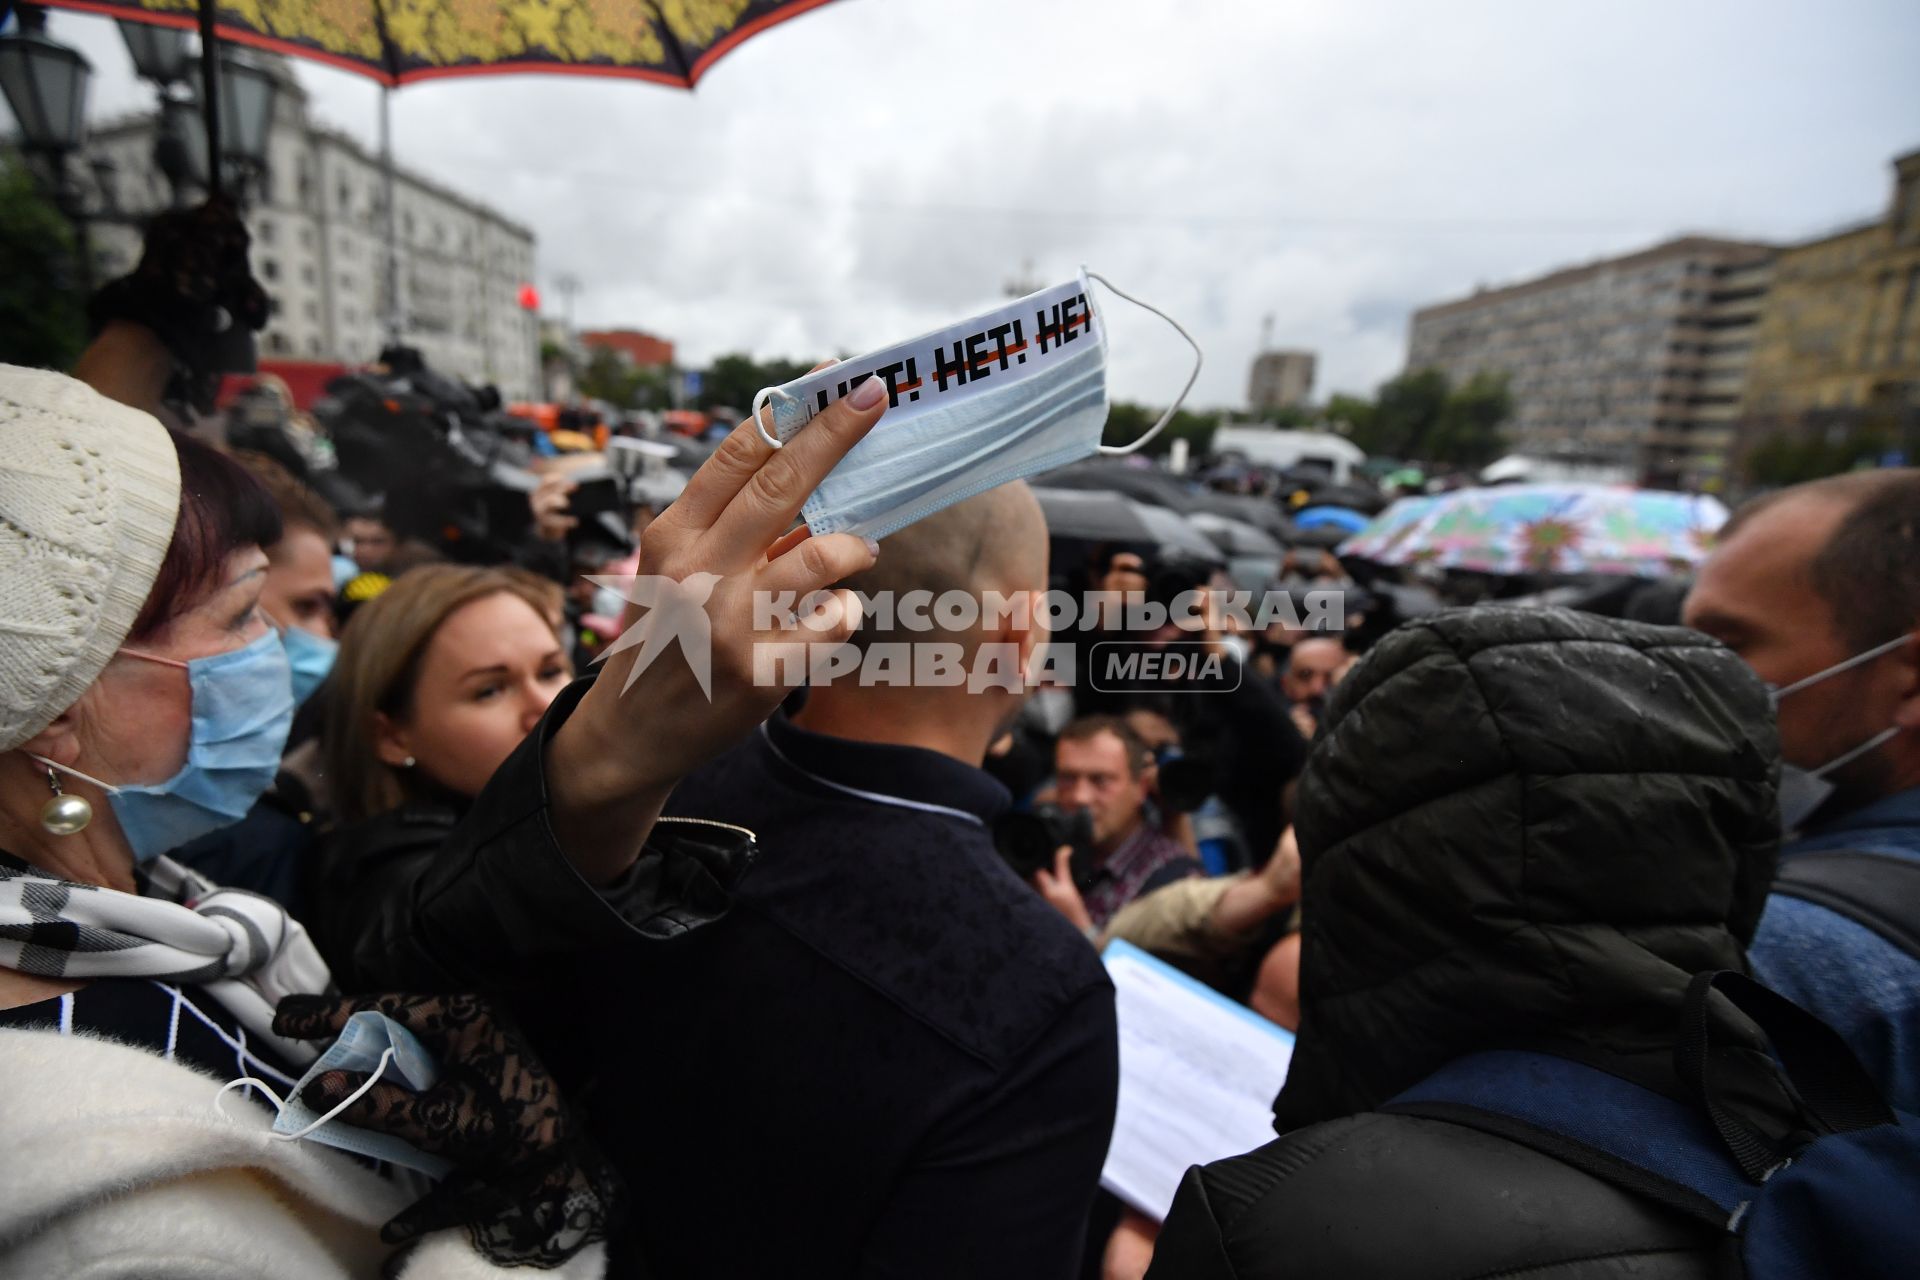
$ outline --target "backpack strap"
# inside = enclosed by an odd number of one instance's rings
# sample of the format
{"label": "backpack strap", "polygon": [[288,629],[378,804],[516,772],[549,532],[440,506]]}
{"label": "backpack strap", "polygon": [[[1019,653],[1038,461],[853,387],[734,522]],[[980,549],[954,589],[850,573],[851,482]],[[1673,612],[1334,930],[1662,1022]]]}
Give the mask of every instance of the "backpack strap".
{"label": "backpack strap", "polygon": [[1828,1133],[1841,1133],[1897,1123],[1881,1091],[1837,1032],[1820,1019],[1778,993],[1740,972],[1725,970],[1698,973],[1691,979],[1683,1001],[1681,1038],[1673,1058],[1680,1078],[1697,1093],[1722,1141],[1750,1180],[1762,1181],[1785,1155],[1730,1108],[1717,1084],[1708,1010],[1710,994],[1717,992],[1763,1031],[1804,1113]]}
{"label": "backpack strap", "polygon": [[1819,905],[1844,916],[1876,932],[1914,958],[1920,959],[1920,860],[1860,849],[1799,853],[1783,859],[1771,891]]}
{"label": "backpack strap", "polygon": [[1587,1065],[1543,1053],[1502,1050],[1478,1053],[1456,1060],[1377,1109],[1464,1125],[1527,1146],[1601,1180],[1725,1231],[1737,1219],[1756,1190],[1699,1109]]}

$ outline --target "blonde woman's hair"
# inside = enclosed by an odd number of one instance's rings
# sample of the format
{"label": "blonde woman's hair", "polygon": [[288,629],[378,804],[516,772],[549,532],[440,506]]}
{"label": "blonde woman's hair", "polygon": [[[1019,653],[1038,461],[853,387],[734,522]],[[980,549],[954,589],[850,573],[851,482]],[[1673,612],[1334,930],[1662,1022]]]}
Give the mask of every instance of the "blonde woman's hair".
{"label": "blonde woman's hair", "polygon": [[422,657],[433,636],[450,615],[466,605],[502,592],[523,600],[550,626],[561,613],[561,588],[522,570],[442,564],[425,565],[404,573],[376,598],[358,607],[345,628],[329,682],[325,738],[326,769],[339,823],[358,822],[400,806],[408,796],[402,772],[380,760],[376,750],[377,715],[403,720],[409,713]]}

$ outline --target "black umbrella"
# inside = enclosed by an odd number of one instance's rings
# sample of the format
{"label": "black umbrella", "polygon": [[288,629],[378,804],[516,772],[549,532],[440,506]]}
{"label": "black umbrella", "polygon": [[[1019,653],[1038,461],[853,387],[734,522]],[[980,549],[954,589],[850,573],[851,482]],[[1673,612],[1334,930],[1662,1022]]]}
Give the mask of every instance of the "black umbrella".
{"label": "black umbrella", "polygon": [[1248,495],[1222,493],[1203,490],[1190,496],[1185,506],[1178,508],[1193,513],[1205,512],[1251,525],[1278,539],[1283,540],[1291,527],[1277,505],[1272,500]]}
{"label": "black umbrella", "polygon": [[1268,555],[1278,558],[1284,554],[1284,548],[1279,540],[1263,529],[1249,522],[1201,510],[1189,516],[1189,523],[1231,556],[1259,556]]}
{"label": "black umbrella", "polygon": [[1176,555],[1210,564],[1224,563],[1222,553],[1208,538],[1178,513],[1136,501],[1120,493],[1048,488],[1034,488],[1052,537],[1085,541],[1121,543],[1154,547],[1161,555]]}
{"label": "black umbrella", "polygon": [[1095,461],[1072,466],[1047,474],[1043,481],[1048,488],[1119,493],[1138,501],[1178,510],[1189,509],[1194,497],[1191,487],[1184,481],[1164,471],[1104,461]]}

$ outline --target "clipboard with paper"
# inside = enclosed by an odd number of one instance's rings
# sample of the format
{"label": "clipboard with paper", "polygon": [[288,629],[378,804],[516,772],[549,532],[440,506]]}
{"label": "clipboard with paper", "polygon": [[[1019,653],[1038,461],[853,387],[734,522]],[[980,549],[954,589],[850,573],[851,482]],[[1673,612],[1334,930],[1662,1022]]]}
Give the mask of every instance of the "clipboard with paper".
{"label": "clipboard with paper", "polygon": [[1113,1136],[1101,1179],[1103,1187],[1145,1215],[1163,1221],[1188,1166],[1247,1152],[1273,1139],[1272,1103],[1286,1077],[1294,1046],[1293,1034],[1134,946],[1115,940],[1102,955],[1116,992],[1120,1069],[1119,1101]]}

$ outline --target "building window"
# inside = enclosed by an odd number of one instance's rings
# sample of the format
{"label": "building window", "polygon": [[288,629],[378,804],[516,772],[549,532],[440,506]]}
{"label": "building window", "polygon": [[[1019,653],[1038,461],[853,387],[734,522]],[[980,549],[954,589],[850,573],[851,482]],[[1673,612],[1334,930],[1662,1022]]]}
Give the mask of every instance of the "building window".
{"label": "building window", "polygon": [[301,271],[301,277],[303,284],[312,285],[316,282],[316,273],[313,267],[309,264],[303,264]]}
{"label": "building window", "polygon": [[279,277],[279,271],[277,262],[270,258],[261,260],[261,271],[263,278],[269,281],[277,281]]}
{"label": "building window", "polygon": [[280,314],[281,310],[281,303],[277,296],[269,295],[267,300],[268,302],[268,311],[270,316],[276,316]]}
{"label": "building window", "polygon": [[310,336],[308,339],[308,353],[317,357],[321,352],[321,340],[316,336]]}
{"label": "building window", "polygon": [[290,349],[286,336],[276,331],[267,334],[267,342],[270,350],[277,353],[285,353]]}
{"label": "building window", "polygon": [[259,241],[263,244],[270,245],[275,242],[275,223],[269,219],[261,218],[254,229]]}
{"label": "building window", "polygon": [[307,319],[317,321],[319,317],[319,310],[317,302],[309,299],[305,304],[304,308]]}
{"label": "building window", "polygon": [[348,183],[341,181],[337,188],[337,208],[344,212],[349,208],[351,201],[351,189]]}

